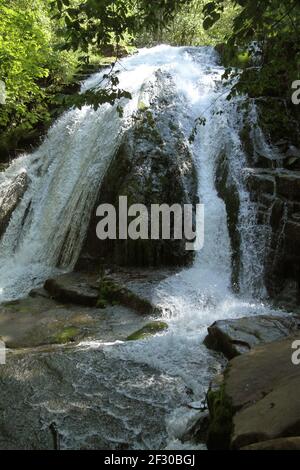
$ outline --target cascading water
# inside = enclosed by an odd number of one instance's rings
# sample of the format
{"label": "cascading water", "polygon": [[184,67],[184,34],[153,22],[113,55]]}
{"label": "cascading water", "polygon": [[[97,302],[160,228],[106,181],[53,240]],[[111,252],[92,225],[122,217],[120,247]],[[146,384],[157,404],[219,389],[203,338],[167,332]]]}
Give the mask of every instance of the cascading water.
{"label": "cascading water", "polygon": [[[128,371],[128,382],[132,373],[132,364],[147,366],[159,372],[159,387],[148,382],[136,400],[155,410],[166,407],[166,428],[170,437],[150,435],[142,440],[136,438],[135,446],[149,448],[162,445],[177,446],[185,424],[198,413],[178,404],[186,405],[187,397],[184,391],[178,392],[181,398],[172,401],[157,398],[156,394],[165,386],[170,399],[170,389],[185,386],[193,395],[190,401],[202,400],[212,376],[219,367],[218,359],[202,345],[207,327],[215,320],[262,313],[265,309],[260,299],[264,292],[257,287],[262,285],[262,252],[264,248],[264,234],[259,231],[255,222],[255,208],[250,201],[243,180],[243,172],[246,161],[239,136],[241,121],[238,110],[239,99],[232,102],[226,101],[226,91],[221,85],[222,67],[218,66],[215,52],[210,48],[175,48],[168,46],[159,46],[123,60],[119,75],[120,87],[132,92],[133,100],[124,103],[124,118],[119,118],[115,108],[108,105],[103,106],[97,111],[87,108],[69,111],[54,125],[45,141],[35,153],[21,157],[1,176],[0,184],[4,186],[17,174],[26,171],[31,181],[22,201],[14,212],[0,246],[1,265],[0,272],[0,283],[3,299],[20,297],[55,271],[57,263],[65,270],[71,270],[78,256],[90,216],[87,207],[92,207],[99,183],[139,102],[144,85],[159,68],[170,73],[176,86],[180,105],[180,122],[187,141],[192,131],[195,119],[200,116],[206,119],[206,126],[201,126],[191,147],[198,173],[200,201],[205,205],[205,246],[197,255],[193,266],[163,281],[156,290],[154,299],[162,308],[169,327],[167,332],[142,341],[110,344],[91,342],[80,345],[90,351],[88,362],[78,364],[84,374],[109,383],[111,389],[133,400],[133,384],[121,385],[114,365],[110,376],[100,374],[97,356],[92,351],[101,349],[107,362],[126,364],[122,368]],[[240,277],[241,293],[238,297],[231,291],[231,248],[225,204],[218,195],[215,185],[217,159],[224,149],[227,155],[229,168],[238,189],[240,201],[239,229],[241,240],[242,273]],[[128,432],[128,413],[135,413],[120,405],[118,409],[118,419],[122,419]],[[84,84],[83,89],[97,86],[103,74],[95,74]],[[143,382],[143,377],[134,370],[133,380]],[[65,442],[66,447],[74,445],[68,436]],[[147,425],[139,422],[131,425],[136,428]],[[148,419],[148,410],[143,420]]]}

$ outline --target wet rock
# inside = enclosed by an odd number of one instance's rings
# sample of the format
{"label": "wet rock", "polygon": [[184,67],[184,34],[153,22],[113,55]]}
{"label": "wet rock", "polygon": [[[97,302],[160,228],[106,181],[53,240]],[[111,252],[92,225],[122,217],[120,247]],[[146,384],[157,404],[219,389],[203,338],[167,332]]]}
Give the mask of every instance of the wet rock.
{"label": "wet rock", "polygon": [[[290,282],[294,281],[298,282],[300,273],[300,221],[298,217],[300,202],[299,198],[300,190],[300,172],[277,168],[275,169],[254,169],[248,171],[247,181],[252,200],[257,203],[257,219],[259,224],[264,225],[264,229],[266,236],[265,271],[265,282],[268,292],[273,298],[277,298]],[[300,297],[300,292],[298,288],[298,292],[294,298],[295,305]]]}
{"label": "wet rock", "polygon": [[248,172],[247,179],[247,184],[252,194],[255,194],[256,198],[262,194],[267,194],[273,196],[275,192],[275,177],[269,172],[255,169]]}
{"label": "wet rock", "polygon": [[290,200],[300,202],[300,172],[282,172],[276,179],[277,191],[278,195]]}
{"label": "wet rock", "polygon": [[94,340],[109,341],[124,340],[134,329],[143,327],[145,321],[143,317],[120,305],[107,305],[105,309],[86,307],[70,304],[64,305],[46,297],[40,296],[30,297],[2,304],[0,310],[0,335],[8,348],[14,349],[40,347],[46,345],[68,343],[90,338]]}
{"label": "wet rock", "polygon": [[[177,94],[172,78],[169,74],[158,71],[155,76],[154,80],[146,83],[141,93],[139,106],[139,110],[133,121],[132,126],[125,134],[121,145],[107,172],[105,177],[99,188],[99,195],[96,207],[102,203],[108,203],[119,209],[119,196],[128,196],[128,206],[135,204],[144,204],[150,213],[150,204],[191,204],[195,205],[198,201],[197,196],[197,176],[189,146],[180,127],[179,117],[184,106]],[[176,240],[173,235],[170,240],[98,240],[96,234],[96,226],[99,221],[96,217],[96,208],[94,208],[90,225],[78,265],[80,266],[83,259],[91,263],[96,260],[103,259],[125,266],[175,266],[184,265],[192,261],[194,254],[185,249],[186,240]],[[171,221],[171,233],[174,225]]]}
{"label": "wet rock", "polygon": [[217,321],[208,328],[208,335],[204,341],[205,345],[209,348],[222,353],[229,359],[233,358],[248,351],[257,345],[274,341],[290,335],[300,329],[300,318],[296,316],[286,316],[266,316],[246,317],[238,319]]}
{"label": "wet rock", "polygon": [[154,321],[150,323],[149,323],[139,330],[133,333],[127,337],[127,341],[130,341],[141,340],[154,335],[157,333],[164,331],[168,329],[168,325],[164,322],[160,321]]}
{"label": "wet rock", "polygon": [[238,290],[239,279],[241,266],[240,239],[240,233],[238,229],[238,222],[240,206],[240,202],[238,190],[236,183],[230,172],[228,160],[226,153],[222,153],[219,157],[216,172],[215,182],[219,197],[222,198],[226,206],[228,231],[229,231],[232,251],[232,285],[234,289]]}
{"label": "wet rock", "polygon": [[23,196],[28,186],[29,179],[28,178],[27,173],[23,172],[18,175],[6,186],[0,189],[0,237],[3,235],[8,225],[13,212],[16,208]]}
{"label": "wet rock", "polygon": [[[210,409],[219,430],[222,430],[222,420],[226,415],[227,421],[226,431],[222,435],[222,442],[226,442],[226,446],[236,449],[264,441],[300,435],[300,403],[297,399],[300,387],[300,368],[294,365],[291,359],[292,355],[292,343],[300,337],[295,335],[284,339],[255,347],[249,352],[231,360],[225,372],[222,385],[217,392]],[[210,433],[210,449],[220,444],[214,433]],[[218,407],[218,414],[214,413],[216,407]]]}
{"label": "wet rock", "polygon": [[75,341],[91,334],[99,327],[97,321],[97,310],[72,307],[71,309],[44,297],[29,297],[21,300],[6,303],[1,305],[0,312],[0,334],[8,348],[21,348],[36,347],[49,344],[56,344]]}
{"label": "wet rock", "polygon": [[98,303],[96,304],[100,307],[105,307],[107,302],[114,303],[119,303],[129,308],[130,308],[143,315],[149,315],[157,311],[156,307],[146,298],[144,298],[132,291],[123,286],[118,284],[114,280],[107,278],[103,278],[100,282]]}
{"label": "wet rock", "polygon": [[209,425],[209,414],[208,410],[199,413],[199,417],[196,415],[195,423],[191,424],[185,432],[180,438],[182,442],[192,442],[197,443],[202,442],[206,442],[207,438],[207,434]]}
{"label": "wet rock", "polygon": [[[121,276],[101,276],[94,273],[73,272],[68,274],[62,275],[54,279],[50,279],[45,282],[44,289],[57,301],[69,304],[87,306],[92,307],[105,308],[109,305],[119,304],[131,309],[143,315],[152,314],[160,310],[150,301],[151,293],[144,295],[143,291],[133,288],[127,288],[121,280]],[[117,277],[120,282],[116,281]]]}
{"label": "wet rock", "polygon": [[71,303],[93,307],[97,305],[99,295],[99,291],[95,279],[89,280],[89,276],[85,276],[75,273],[66,274],[54,279],[49,279],[45,282],[44,289],[50,293],[52,297],[61,302]]}
{"label": "wet rock", "polygon": [[150,448],[164,448],[167,444],[167,435],[165,421],[171,407],[179,407],[185,398],[183,382],[178,378],[169,377],[167,381],[164,374],[146,365],[124,360],[121,356],[110,354],[109,348],[104,351],[97,343],[92,346],[71,344],[59,346],[50,346],[31,350],[8,352],[6,364],[0,367],[1,408],[0,419],[0,449],[10,450],[15,449],[38,450],[59,448],[65,450],[107,449],[112,450],[126,448],[131,449],[144,448],[146,441]]}

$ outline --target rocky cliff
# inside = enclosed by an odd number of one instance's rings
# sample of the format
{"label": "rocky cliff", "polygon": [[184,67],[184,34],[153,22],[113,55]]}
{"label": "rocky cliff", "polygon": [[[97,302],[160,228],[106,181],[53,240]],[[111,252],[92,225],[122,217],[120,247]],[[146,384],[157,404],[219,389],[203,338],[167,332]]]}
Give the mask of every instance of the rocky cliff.
{"label": "rocky cliff", "polygon": [[97,207],[101,204],[108,203],[113,205],[118,210],[119,196],[128,196],[128,206],[132,204],[144,204],[150,212],[150,204],[181,204],[197,204],[197,177],[192,157],[179,122],[180,116],[178,109],[180,105],[180,99],[176,93],[172,77],[165,73],[158,71],[152,81],[146,83],[140,94],[138,110],[129,129],[125,133],[123,140],[100,186],[98,197],[78,266],[87,265],[103,260],[121,265],[138,266],[185,265],[194,259],[192,253],[185,250],[185,240],[131,240],[112,240],[100,241],[96,235],[96,225],[100,219],[95,216]]}
{"label": "rocky cliff", "polygon": [[[257,202],[257,214],[258,224],[265,225],[267,237],[265,263],[265,281],[269,294],[282,302],[293,299],[296,304],[299,300],[300,248],[300,135],[299,131],[300,113],[300,108],[285,100],[268,97],[256,100],[259,127],[251,127],[245,123],[242,137],[249,164],[248,179],[248,188],[251,194],[252,200]],[[259,134],[262,130],[268,147],[259,145]]]}

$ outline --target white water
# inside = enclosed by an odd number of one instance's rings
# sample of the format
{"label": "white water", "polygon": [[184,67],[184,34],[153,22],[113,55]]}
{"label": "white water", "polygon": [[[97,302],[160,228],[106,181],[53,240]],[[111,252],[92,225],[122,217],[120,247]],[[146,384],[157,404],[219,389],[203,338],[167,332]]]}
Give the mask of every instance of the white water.
{"label": "white water", "polygon": [[[244,187],[243,174],[246,160],[242,150],[239,134],[241,119],[237,109],[240,102],[226,102],[226,92],[219,82],[223,69],[217,65],[217,58],[211,48],[174,48],[167,46],[160,46],[152,49],[140,51],[138,55],[123,60],[119,75],[120,86],[132,92],[133,100],[124,104],[125,116],[121,120],[114,109],[108,105],[102,107],[96,112],[86,107],[81,110],[71,110],[62,117],[51,130],[47,139],[35,153],[21,157],[1,176],[0,184],[5,184],[18,173],[26,171],[31,179],[29,188],[13,216],[0,246],[1,261],[0,280],[2,299],[20,297],[55,271],[58,260],[62,269],[70,270],[76,262],[89,218],[87,208],[92,206],[98,185],[117,147],[124,130],[130,123],[130,118],[143,94],[142,85],[149,80],[157,69],[170,72],[176,86],[181,107],[180,122],[187,139],[198,116],[206,117],[206,126],[201,126],[191,148],[198,171],[200,201],[205,204],[205,248],[198,253],[194,265],[161,283],[155,293],[155,301],[163,307],[165,318],[169,325],[169,331],[145,341],[101,346],[90,344],[90,348],[103,347],[107,355],[121,360],[145,363],[159,370],[167,377],[180,377],[193,393],[192,401],[202,399],[212,377],[219,367],[218,359],[201,345],[208,326],[216,320],[264,313],[266,308],[260,300],[264,294],[262,278],[262,253],[264,249],[264,236],[255,225],[255,210]],[[225,205],[215,190],[215,174],[217,158],[222,150],[226,151],[229,161],[229,168],[239,190],[241,205],[239,225],[242,254],[241,293],[238,297],[231,291],[231,252]],[[190,420],[191,411],[180,408],[170,414],[167,424],[171,448],[178,446],[183,424]],[[84,85],[84,89],[97,86],[101,79],[101,74],[95,74]],[[25,224],[21,222],[31,202]],[[216,115],[214,111],[223,111]]]}

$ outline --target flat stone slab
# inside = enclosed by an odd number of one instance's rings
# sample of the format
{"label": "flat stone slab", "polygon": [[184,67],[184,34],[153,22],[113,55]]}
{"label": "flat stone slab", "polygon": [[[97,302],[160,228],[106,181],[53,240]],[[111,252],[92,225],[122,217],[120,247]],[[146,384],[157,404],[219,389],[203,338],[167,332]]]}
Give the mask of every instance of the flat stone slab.
{"label": "flat stone slab", "polygon": [[8,352],[6,364],[0,367],[1,410],[0,417],[0,449],[40,450],[47,449],[75,450],[106,449],[114,451],[141,448],[162,449],[167,445],[166,419],[172,407],[176,408],[186,401],[188,396],[182,379],[166,375],[147,365],[130,360],[126,361],[122,352],[118,352],[118,344],[113,350],[108,346],[95,342],[91,344],[75,345],[49,346],[32,350],[28,349]]}
{"label": "flat stone slab", "polygon": [[7,303],[0,306],[0,336],[5,343],[7,348],[15,349],[24,348],[34,348],[45,345],[58,344],[81,341],[90,339],[107,342],[119,340],[126,340],[127,336],[135,329],[144,327],[147,319],[120,305],[113,306],[109,305],[104,309],[59,303],[42,295],[43,290],[38,295],[35,291],[35,296]]}
{"label": "flat stone slab", "polygon": [[[102,307],[106,301],[122,305],[144,315],[149,315],[159,311],[153,300],[153,294],[156,286],[160,281],[166,277],[166,274],[151,270],[142,272],[123,271],[111,272],[101,277],[97,273],[76,272],[68,273],[46,281],[44,285],[44,290],[54,299],[60,302],[91,307]],[[31,294],[36,295],[36,291]]]}
{"label": "flat stone slab", "polygon": [[78,273],[70,273],[46,281],[44,286],[45,290],[49,292],[53,298],[59,301],[93,307],[97,305],[99,294],[99,288],[97,284],[97,277],[98,276]]}
{"label": "flat stone slab", "polygon": [[295,335],[282,340],[256,347],[248,353],[235,358],[230,362],[225,377],[225,392],[231,401],[233,409],[236,413],[233,418],[234,429],[231,442],[233,448],[240,448],[257,442],[292,436],[300,436],[300,402],[299,398],[300,388],[300,367],[292,364],[292,345],[295,340],[299,340],[299,335]]}
{"label": "flat stone slab", "polygon": [[204,342],[207,347],[216,351],[221,352],[229,359],[231,359],[250,350],[255,346],[278,340],[288,336],[300,329],[300,317],[291,315],[286,315],[282,316],[262,316],[246,317],[238,319],[217,321],[208,328],[208,335]]}

